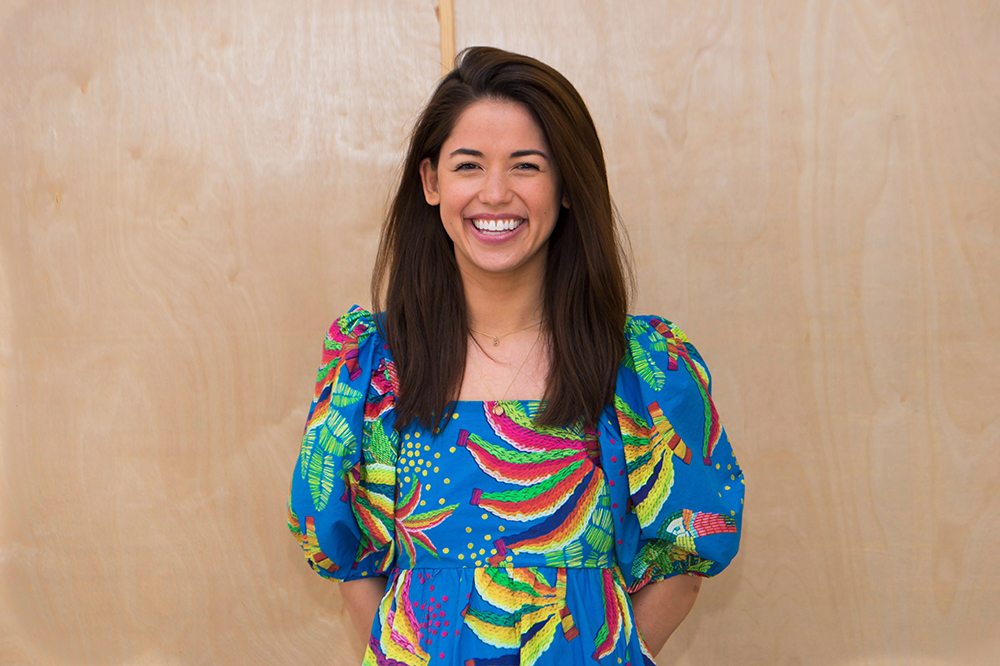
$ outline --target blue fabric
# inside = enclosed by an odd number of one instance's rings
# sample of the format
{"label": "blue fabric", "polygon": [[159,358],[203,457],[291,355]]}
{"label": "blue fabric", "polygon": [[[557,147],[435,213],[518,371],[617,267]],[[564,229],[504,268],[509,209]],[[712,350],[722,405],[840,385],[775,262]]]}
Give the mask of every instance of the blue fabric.
{"label": "blue fabric", "polygon": [[559,663],[644,664],[653,663],[634,625],[627,592],[680,573],[712,577],[726,567],[738,549],[743,500],[743,476],[711,401],[711,378],[699,354],[680,329],[660,317],[630,317],[625,332],[630,349],[619,372],[615,399],[593,429],[538,427],[532,422],[540,404],[531,401],[457,402],[452,419],[435,434],[414,423],[400,433],[394,430],[395,365],[370,313],[355,307],[330,328],[289,497],[288,522],[313,568],[322,576],[342,580],[388,575],[387,590],[375,620],[364,664],[550,664]]}

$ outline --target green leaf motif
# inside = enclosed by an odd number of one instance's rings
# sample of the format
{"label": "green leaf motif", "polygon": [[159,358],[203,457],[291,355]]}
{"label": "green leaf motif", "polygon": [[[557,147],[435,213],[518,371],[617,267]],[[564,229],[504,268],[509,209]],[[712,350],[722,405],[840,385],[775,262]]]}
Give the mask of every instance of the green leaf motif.
{"label": "green leaf motif", "polygon": [[[482,497],[493,501],[510,502],[530,502],[542,494],[551,490],[580,468],[584,464],[584,460],[576,460],[571,463],[548,478],[528,486],[507,490],[488,492],[483,493]],[[557,504],[553,503],[547,512],[541,512],[533,517],[541,515],[550,515],[559,509],[572,493],[568,491],[563,501]]]}
{"label": "green leaf motif", "polygon": [[551,567],[579,568],[583,566],[583,543],[578,539],[573,539],[561,550],[556,550],[544,553],[546,566]]}
{"label": "green leaf motif", "polygon": [[566,440],[582,440],[585,436],[584,420],[580,419],[570,426],[552,426],[537,424],[535,419],[542,403],[538,401],[532,401],[523,406],[516,402],[504,406],[505,415],[517,425],[541,435],[554,437]]}
{"label": "green leaf motif", "polygon": [[623,414],[635,424],[648,427],[648,423],[646,418],[641,416],[622,398],[616,394],[614,400],[615,409]]}
{"label": "green leaf motif", "polygon": [[668,343],[665,337],[657,331],[653,330],[649,334],[648,338],[651,349],[658,352],[668,352],[669,348]]}
{"label": "green leaf motif", "polygon": [[642,321],[629,316],[626,323],[626,337],[630,339],[639,337],[640,336],[649,329],[648,324]]}
{"label": "green leaf motif", "polygon": [[361,392],[352,388],[346,384],[338,381],[333,386],[330,398],[330,405],[337,407],[344,407],[360,401],[363,397]]}
{"label": "green leaf motif", "polygon": [[590,517],[588,525],[584,533],[584,540],[598,553],[610,552],[613,548],[614,538],[614,528],[609,496],[604,493]]}
{"label": "green leaf motif", "polygon": [[356,450],[356,441],[347,421],[336,409],[330,409],[327,417],[321,425],[316,428],[317,442],[325,452],[338,456],[352,456]]}
{"label": "green leaf motif", "polygon": [[382,419],[378,419],[371,421],[366,421],[364,428],[362,443],[364,458],[366,462],[395,466],[398,459],[398,435],[394,429],[386,431]]}
{"label": "green leaf motif", "polygon": [[321,451],[314,451],[308,466],[308,478],[312,499],[316,509],[320,511],[325,508],[331,495],[336,474],[336,457],[326,455]]}
{"label": "green leaf motif", "polygon": [[336,475],[350,469],[353,465],[351,459],[356,450],[356,441],[346,420],[337,410],[330,410],[323,421],[306,432],[304,436],[300,455],[302,477],[308,481],[314,503],[318,511],[322,510],[328,503]]}
{"label": "green leaf motif", "polygon": [[445,514],[449,514],[459,507],[458,503],[420,514],[416,514],[409,516],[406,520],[406,522],[417,524],[424,521],[432,521]]}
{"label": "green leaf motif", "polygon": [[307,431],[303,437],[300,453],[300,475],[303,480],[307,479],[308,467],[312,456],[314,439],[311,435],[311,431]]}
{"label": "green leaf motif", "polygon": [[649,385],[652,389],[657,391],[662,389],[665,382],[665,375],[656,365],[650,356],[647,350],[642,347],[638,340],[632,339],[629,343],[631,360],[633,361],[632,367],[638,376]]}
{"label": "green leaf motif", "polygon": [[601,568],[607,566],[606,555],[602,552],[591,552],[585,557],[583,541],[574,538],[563,549],[544,554],[546,566],[552,567],[575,568]]}

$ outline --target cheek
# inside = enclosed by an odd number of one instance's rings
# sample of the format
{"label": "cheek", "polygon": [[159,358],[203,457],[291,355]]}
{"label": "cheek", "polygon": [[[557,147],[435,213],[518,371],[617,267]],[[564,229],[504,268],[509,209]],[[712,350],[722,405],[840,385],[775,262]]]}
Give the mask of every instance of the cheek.
{"label": "cheek", "polygon": [[532,197],[538,207],[543,207],[548,210],[557,209],[560,207],[560,190],[557,184],[552,181],[545,181],[534,184],[532,190]]}
{"label": "cheek", "polygon": [[442,218],[446,215],[460,216],[463,210],[470,200],[470,195],[466,188],[461,187],[461,184],[454,184],[442,189],[441,206]]}

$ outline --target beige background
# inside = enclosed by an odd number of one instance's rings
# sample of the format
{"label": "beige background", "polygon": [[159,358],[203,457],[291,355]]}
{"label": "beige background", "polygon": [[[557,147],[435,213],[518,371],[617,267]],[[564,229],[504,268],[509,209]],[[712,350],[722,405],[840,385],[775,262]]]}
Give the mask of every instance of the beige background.
{"label": "beige background", "polygon": [[[441,72],[434,0],[306,2],[4,1],[0,6],[0,661],[4,664],[357,664],[361,660],[335,586],[312,574],[284,524],[284,505],[325,328],[354,301],[364,304],[380,221],[411,122]],[[605,142],[614,194],[634,244],[640,285],[634,311],[665,314],[687,330],[713,368],[718,406],[748,477],[744,546],[733,567],[707,585],[691,616],[660,655],[660,664],[987,664],[1000,645],[1000,89],[1000,3],[983,1],[543,2],[458,0],[455,9],[456,45],[492,44],[538,56],[563,71],[587,99]]]}

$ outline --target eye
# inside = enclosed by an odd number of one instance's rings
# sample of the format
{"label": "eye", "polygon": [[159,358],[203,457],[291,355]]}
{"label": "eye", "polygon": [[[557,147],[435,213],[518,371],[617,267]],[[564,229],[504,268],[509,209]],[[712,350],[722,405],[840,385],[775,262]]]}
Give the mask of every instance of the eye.
{"label": "eye", "polygon": [[520,163],[515,166],[515,170],[531,171],[532,170],[536,171],[540,171],[540,167],[536,164],[532,163]]}
{"label": "eye", "polygon": [[469,162],[461,163],[454,167],[454,171],[468,171],[473,170],[478,168],[477,164]]}

